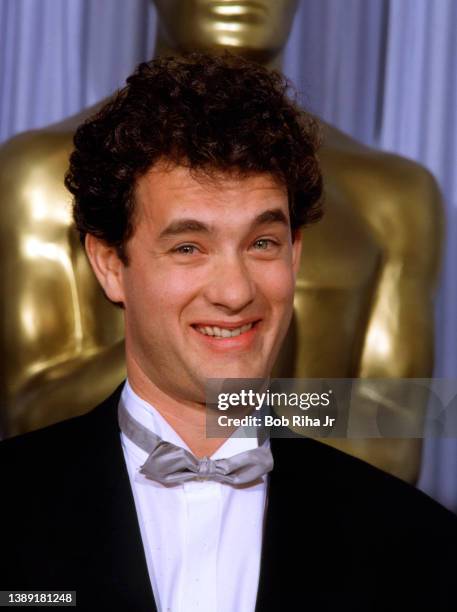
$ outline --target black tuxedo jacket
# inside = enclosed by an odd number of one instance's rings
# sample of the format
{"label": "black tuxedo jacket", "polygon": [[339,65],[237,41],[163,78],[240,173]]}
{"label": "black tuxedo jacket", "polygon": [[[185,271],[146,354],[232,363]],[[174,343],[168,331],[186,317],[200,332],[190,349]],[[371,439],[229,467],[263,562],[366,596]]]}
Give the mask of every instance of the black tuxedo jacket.
{"label": "black tuxedo jacket", "polygon": [[[414,488],[358,460],[318,442],[307,439],[271,439],[275,467],[269,476],[268,495],[256,612],[299,611],[362,611],[457,610],[457,517]],[[81,610],[143,612],[156,611],[131,489],[120,442],[117,414],[118,391],[87,415],[0,443],[0,590],[77,590],[77,608]]]}

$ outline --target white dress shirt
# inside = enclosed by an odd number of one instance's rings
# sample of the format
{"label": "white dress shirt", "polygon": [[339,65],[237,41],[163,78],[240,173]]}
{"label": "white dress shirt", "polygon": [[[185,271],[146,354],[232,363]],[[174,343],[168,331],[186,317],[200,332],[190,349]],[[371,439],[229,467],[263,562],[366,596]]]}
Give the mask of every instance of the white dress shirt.
{"label": "white dress shirt", "polygon": [[[172,487],[167,487],[147,479],[138,470],[149,455],[121,433],[121,441],[134,498],[149,574],[158,612],[254,612],[258,587],[263,526],[267,487],[267,475],[257,484],[241,488],[210,481],[192,481]],[[127,382],[122,393],[122,399],[127,410],[135,419],[165,440],[189,450],[186,444],[155,408],[136,395]],[[231,437],[212,455],[212,459],[226,458],[257,446],[257,438],[235,438]]]}

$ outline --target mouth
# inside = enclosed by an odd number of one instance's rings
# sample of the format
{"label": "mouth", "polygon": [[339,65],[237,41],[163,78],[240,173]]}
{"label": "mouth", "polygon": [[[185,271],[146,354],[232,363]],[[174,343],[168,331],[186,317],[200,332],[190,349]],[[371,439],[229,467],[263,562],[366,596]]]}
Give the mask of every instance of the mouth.
{"label": "mouth", "polygon": [[206,345],[215,349],[221,348],[221,350],[232,349],[246,349],[250,347],[254,339],[257,335],[258,328],[260,327],[261,319],[252,319],[250,320],[232,322],[212,321],[195,323],[191,326]]}
{"label": "mouth", "polygon": [[254,320],[244,322],[244,321],[236,323],[218,323],[217,325],[213,323],[200,323],[192,325],[193,329],[202,335],[217,340],[224,340],[249,334],[260,323],[260,319]]}

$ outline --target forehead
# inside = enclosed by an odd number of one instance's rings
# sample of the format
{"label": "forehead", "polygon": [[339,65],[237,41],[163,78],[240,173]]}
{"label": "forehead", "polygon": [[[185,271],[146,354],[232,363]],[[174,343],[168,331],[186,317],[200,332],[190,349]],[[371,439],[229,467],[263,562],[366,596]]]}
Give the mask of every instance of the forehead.
{"label": "forehead", "polygon": [[273,207],[283,209],[288,218],[288,201],[286,187],[270,173],[251,174],[244,176],[233,173],[214,172],[210,174],[190,171],[187,167],[158,163],[138,180],[135,189],[135,216],[138,223],[142,219],[160,224],[182,215],[197,216],[203,220],[222,221],[234,220],[247,222],[263,210]]}

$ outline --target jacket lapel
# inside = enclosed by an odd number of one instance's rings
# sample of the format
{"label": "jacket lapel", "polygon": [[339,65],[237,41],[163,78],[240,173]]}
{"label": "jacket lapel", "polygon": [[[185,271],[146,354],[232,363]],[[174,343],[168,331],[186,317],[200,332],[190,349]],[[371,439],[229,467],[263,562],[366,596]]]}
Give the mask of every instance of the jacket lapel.
{"label": "jacket lapel", "polygon": [[[284,556],[284,546],[282,541],[286,535],[284,529],[293,519],[290,513],[294,511],[293,504],[293,490],[287,487],[288,474],[286,465],[288,458],[285,453],[287,449],[282,447],[277,439],[271,439],[271,448],[275,465],[269,476],[268,482],[267,503],[265,516],[258,592],[256,604],[256,612],[276,612],[278,608],[278,589],[281,590],[281,582],[284,571],[284,565],[289,562]],[[293,594],[288,590],[288,596],[293,600]],[[289,509],[289,516],[285,510]],[[281,607],[287,603],[283,601]]]}
{"label": "jacket lapel", "polygon": [[316,476],[319,472],[314,453],[316,442],[302,438],[289,439],[271,438],[271,448],[275,465],[269,476],[268,501],[266,511],[256,612],[276,612],[281,609],[294,611],[314,609],[320,609],[323,602],[322,596],[329,590],[326,583],[329,547],[326,542],[331,532],[325,528],[327,519],[326,514],[328,510],[321,489],[320,480]]}
{"label": "jacket lapel", "polygon": [[[80,543],[86,543],[80,553],[84,557],[84,575],[90,574],[90,581],[98,585],[97,590],[102,593],[101,602],[105,609],[122,609],[138,612],[157,612],[151,586],[132,492],[120,442],[120,434],[117,421],[117,406],[122,386],[110,398],[87,415],[87,427],[90,433],[87,438],[86,456],[92,459],[91,464],[87,466],[90,477],[86,494],[91,501],[81,511],[84,518],[78,523],[84,532],[80,534]],[[83,512],[88,509],[86,517]]]}
{"label": "jacket lapel", "polygon": [[276,612],[280,610],[357,610],[350,587],[355,574],[350,559],[350,552],[356,541],[346,536],[349,532],[339,509],[339,487],[345,483],[335,484],[332,480],[335,467],[330,458],[337,451],[327,452],[324,444],[307,438],[283,439],[270,439],[275,466],[269,476],[268,503],[266,511],[256,612]]}

